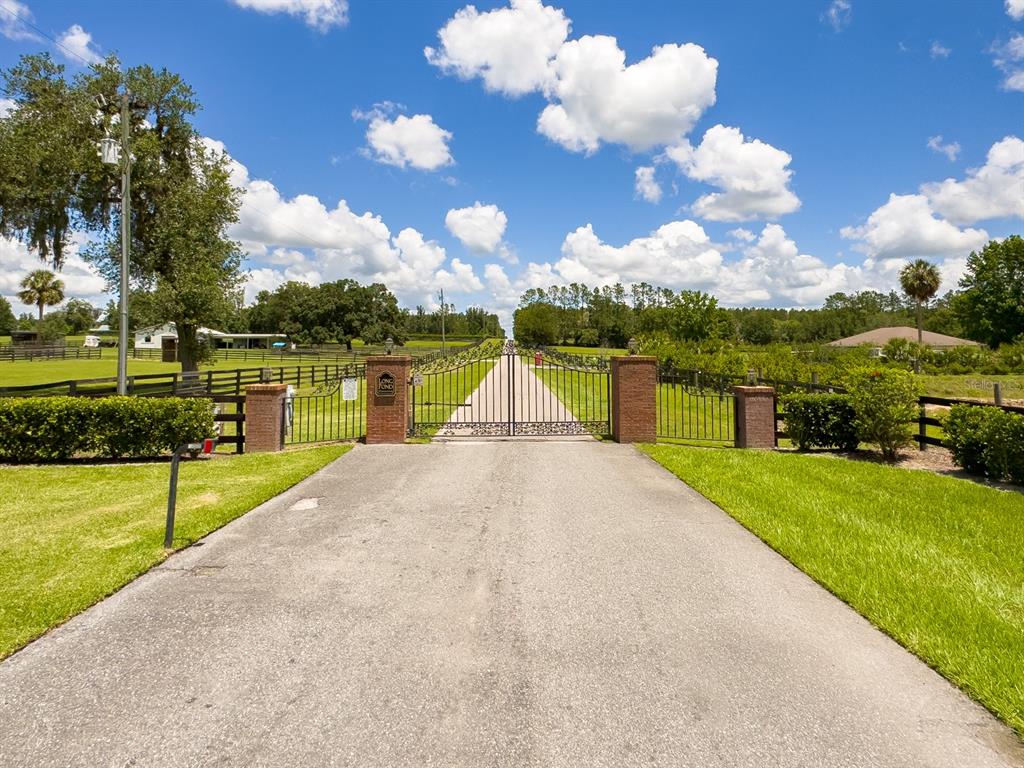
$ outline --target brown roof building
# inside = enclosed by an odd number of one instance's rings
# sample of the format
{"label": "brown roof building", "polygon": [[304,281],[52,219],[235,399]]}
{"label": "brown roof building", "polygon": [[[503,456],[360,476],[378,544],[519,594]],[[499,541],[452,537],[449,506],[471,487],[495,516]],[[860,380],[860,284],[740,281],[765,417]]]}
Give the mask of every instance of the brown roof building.
{"label": "brown roof building", "polygon": [[[916,328],[904,326],[880,328],[831,342],[828,345],[843,347],[854,347],[867,344],[876,347],[882,347],[889,341],[893,339],[904,339],[911,342],[917,342],[918,337]],[[933,348],[940,349],[962,346],[982,346],[977,342],[925,330],[922,336],[924,344]]]}

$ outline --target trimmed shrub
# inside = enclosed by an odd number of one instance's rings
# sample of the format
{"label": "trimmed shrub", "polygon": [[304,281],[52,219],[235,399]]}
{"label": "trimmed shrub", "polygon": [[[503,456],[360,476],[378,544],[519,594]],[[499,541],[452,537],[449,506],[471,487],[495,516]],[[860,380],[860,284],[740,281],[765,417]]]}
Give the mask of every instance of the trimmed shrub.
{"label": "trimmed shrub", "polygon": [[944,422],[945,444],[951,452],[953,460],[956,464],[972,474],[988,475],[984,454],[985,450],[984,429],[990,415],[998,411],[997,409],[970,405],[953,405]]}
{"label": "trimmed shrub", "polygon": [[969,472],[1024,485],[1024,416],[992,407],[965,405],[957,405],[952,407],[945,423],[946,443],[952,453],[954,462]]}
{"label": "trimmed shrub", "polygon": [[796,393],[783,396],[780,400],[783,409],[786,432],[801,451],[816,448],[837,448],[848,451],[856,448],[858,439],[855,423],[855,412],[849,395],[820,393],[810,394]]}
{"label": "trimmed shrub", "polygon": [[1024,485],[1024,416],[1010,412],[992,409],[996,412],[985,420],[982,432],[984,447],[983,456],[987,471],[990,477]]}
{"label": "trimmed shrub", "polygon": [[847,387],[855,414],[855,425],[858,437],[861,441],[877,445],[886,461],[895,461],[900,450],[912,442],[912,423],[917,417],[920,388],[912,373],[897,369],[857,368],[847,375]]}
{"label": "trimmed shrub", "polygon": [[76,454],[90,450],[93,416],[89,400],[75,397],[46,397],[48,398],[0,399],[0,457],[20,461],[66,459]]}
{"label": "trimmed shrub", "polygon": [[183,443],[194,442],[213,435],[214,426],[212,405],[206,399],[115,397],[93,399],[78,397],[0,398],[0,458],[22,462],[71,458],[77,455],[93,455],[101,457],[150,457],[170,452]]}

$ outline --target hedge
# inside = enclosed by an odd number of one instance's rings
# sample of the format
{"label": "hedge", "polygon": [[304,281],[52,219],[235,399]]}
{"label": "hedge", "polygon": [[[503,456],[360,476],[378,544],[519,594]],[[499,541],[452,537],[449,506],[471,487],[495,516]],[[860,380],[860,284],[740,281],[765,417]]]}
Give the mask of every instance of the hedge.
{"label": "hedge", "polygon": [[953,405],[945,421],[946,444],[952,454],[954,462],[969,472],[1024,485],[1024,416],[989,406]]}
{"label": "hedge", "polygon": [[806,450],[813,448],[836,448],[848,451],[854,450],[859,443],[855,425],[855,412],[849,395],[826,393],[807,394],[796,393],[783,396],[780,400],[783,410],[786,433],[799,449]]}
{"label": "hedge", "polygon": [[0,459],[18,462],[66,459],[81,455],[116,458],[129,457],[151,457],[170,452],[183,443],[199,441],[214,434],[213,408],[208,400],[192,398],[160,398],[114,397],[92,399],[80,397],[0,398]]}

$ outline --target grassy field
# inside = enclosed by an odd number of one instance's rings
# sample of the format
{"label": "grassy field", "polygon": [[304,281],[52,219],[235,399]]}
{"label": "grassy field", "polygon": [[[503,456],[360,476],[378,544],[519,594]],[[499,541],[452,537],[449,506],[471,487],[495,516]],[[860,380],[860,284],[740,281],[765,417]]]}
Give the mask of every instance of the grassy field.
{"label": "grassy field", "polygon": [[[0,658],[105,597],[161,561],[169,554],[162,547],[169,473],[168,462],[146,464],[0,467],[0,583]],[[349,450],[349,446],[332,446],[270,454],[256,454],[182,463],[180,474],[174,548],[184,547],[300,481]]]}
{"label": "grassy field", "polygon": [[721,507],[762,540],[988,708],[1024,737],[1024,561],[1024,494],[988,488],[963,480],[832,457],[662,446],[644,446],[643,451]]}
{"label": "grassy field", "polygon": [[559,345],[552,348],[563,353],[592,356],[603,356],[624,355],[628,354],[628,350],[620,348],[609,348],[587,347]]}

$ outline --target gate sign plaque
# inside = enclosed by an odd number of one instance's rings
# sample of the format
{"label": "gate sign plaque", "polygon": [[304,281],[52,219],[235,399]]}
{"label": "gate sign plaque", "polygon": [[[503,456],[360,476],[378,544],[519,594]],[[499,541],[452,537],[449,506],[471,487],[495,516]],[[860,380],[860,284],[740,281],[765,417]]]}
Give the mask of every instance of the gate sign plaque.
{"label": "gate sign plaque", "polygon": [[419,387],[423,385],[424,381],[423,375],[421,373],[413,374],[412,382],[413,386]]}
{"label": "gate sign plaque", "polygon": [[388,398],[396,396],[396,381],[395,376],[391,373],[386,371],[377,375],[376,379],[375,392],[376,396]]}
{"label": "gate sign plaque", "polygon": [[354,401],[358,399],[358,379],[350,377],[347,377],[342,379],[342,401]]}

